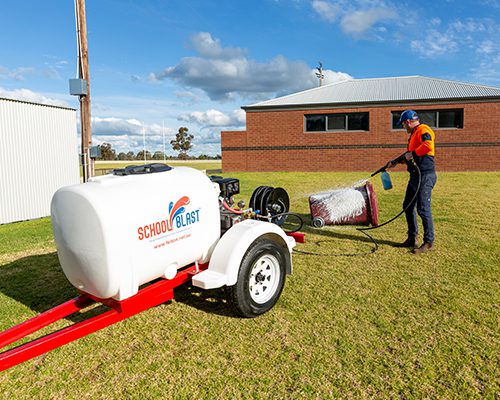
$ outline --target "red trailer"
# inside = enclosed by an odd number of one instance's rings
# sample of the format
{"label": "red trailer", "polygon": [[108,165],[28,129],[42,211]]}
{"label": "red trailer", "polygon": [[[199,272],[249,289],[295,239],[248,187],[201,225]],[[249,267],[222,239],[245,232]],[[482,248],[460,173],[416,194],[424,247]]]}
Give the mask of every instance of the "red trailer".
{"label": "red trailer", "polygon": [[199,171],[184,167],[172,168],[161,163],[115,170],[113,174],[91,179],[88,183],[61,188],[54,195],[51,208],[51,218],[60,264],[67,278],[80,291],[80,295],[29,320],[0,333],[0,350],[51,324],[98,302],[108,307],[108,311],[9,350],[0,353],[0,370],[4,370],[174,298],[174,288],[189,282],[202,289],[225,288],[228,300],[240,316],[251,318],[269,311],[277,302],[283,289],[286,276],[292,273],[291,253],[296,241],[303,241],[303,234],[284,232],[278,224],[271,222],[274,216],[282,224],[288,207],[286,193],[280,191],[259,204],[261,210],[234,208],[233,195],[239,193],[239,180],[231,178],[208,177]]}

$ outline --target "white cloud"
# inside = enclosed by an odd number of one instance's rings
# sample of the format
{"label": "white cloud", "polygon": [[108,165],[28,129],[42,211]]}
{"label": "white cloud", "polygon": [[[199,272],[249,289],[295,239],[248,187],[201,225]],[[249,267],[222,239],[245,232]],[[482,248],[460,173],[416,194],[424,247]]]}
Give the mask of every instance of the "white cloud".
{"label": "white cloud", "polygon": [[354,78],[350,75],[346,73],[341,72],[337,72],[330,70],[326,69],[328,70],[323,70],[324,80],[324,84],[329,84],[345,80],[352,79]]}
{"label": "white cloud", "polygon": [[29,67],[19,67],[12,69],[6,67],[0,66],[0,80],[6,80],[25,81],[30,76],[37,75],[41,75],[50,79],[58,80],[62,79],[61,76],[60,71],[67,67],[68,63],[61,60],[54,63],[52,62],[45,62],[43,67],[39,68]]}
{"label": "white cloud", "polygon": [[92,129],[93,135],[102,136],[120,136],[124,135],[131,136],[143,136],[143,132],[144,130],[148,136],[162,136],[163,132],[170,135],[174,132],[171,128],[164,128],[160,125],[156,124],[145,124],[136,119],[125,119],[113,117],[92,117]]}
{"label": "white cloud", "polygon": [[222,48],[218,39],[213,39],[210,34],[205,33],[193,36],[194,47],[200,51],[199,56],[182,58],[178,65],[169,67],[158,73],[152,73],[149,78],[152,82],[168,79],[174,80],[185,87],[202,89],[212,100],[224,101],[235,100],[239,98],[263,99],[279,95],[287,94],[311,88],[317,86],[317,80],[312,72],[313,70],[303,61],[291,61],[280,55],[265,63],[261,63],[247,58],[241,49],[228,49]]}
{"label": "white cloud", "polygon": [[187,100],[187,102],[191,104],[196,103],[200,101],[200,99],[198,95],[190,91],[175,91],[174,94],[178,99],[182,99]]}
{"label": "white cloud", "polygon": [[47,97],[39,93],[34,92],[28,89],[20,89],[10,90],[0,87],[0,97],[12,99],[29,102],[43,104],[59,106],[64,107],[70,107],[67,102],[57,99]]}
{"label": "white cloud", "polygon": [[480,54],[484,54],[489,55],[494,53],[499,50],[498,49],[494,42],[490,40],[486,40],[478,44],[477,51]]}
{"label": "white cloud", "polygon": [[194,48],[201,56],[206,58],[221,59],[229,60],[244,57],[245,51],[239,48],[222,48],[221,44],[219,39],[213,38],[210,33],[206,32],[199,32],[191,37],[191,42]]}
{"label": "white cloud", "polygon": [[372,28],[376,24],[383,21],[395,20],[398,16],[394,10],[386,8],[372,8],[374,9],[358,10],[346,15],[342,18],[341,27],[343,32],[354,36],[359,37]]}
{"label": "white cloud", "polygon": [[382,23],[397,19],[396,6],[392,5],[384,0],[359,0],[351,1],[339,0],[335,1],[321,0],[313,0],[311,3],[313,10],[324,20],[330,23],[334,23],[340,19],[340,26],[343,32],[356,38],[368,38],[373,39],[374,35],[367,35],[371,31],[376,31],[382,33],[387,33],[387,28],[379,25]]}
{"label": "white cloud", "polygon": [[451,29],[458,33],[462,33],[466,32],[473,33],[478,33],[485,32],[489,29],[488,27],[490,24],[488,20],[483,21],[471,18],[464,21],[460,20],[453,21],[450,25],[450,29]]}
{"label": "white cloud", "polygon": [[48,67],[42,71],[42,74],[49,79],[58,80],[62,79],[62,77],[58,69],[48,66],[50,67]]}
{"label": "white cloud", "polygon": [[1,66],[0,67],[0,80],[12,79],[18,81],[23,81],[25,80],[27,75],[32,75],[35,71],[36,70],[32,67],[19,67],[15,69],[9,69],[5,67]]}
{"label": "white cloud", "polygon": [[320,0],[312,0],[312,6],[315,12],[323,19],[329,22],[334,22],[338,17],[341,11],[340,5],[328,1]]}
{"label": "white cloud", "polygon": [[210,109],[203,112],[197,111],[182,115],[177,118],[181,121],[192,122],[205,127],[241,127],[245,125],[246,115],[243,110],[235,110],[231,115],[227,115],[215,109]]}
{"label": "white cloud", "polygon": [[430,22],[430,25],[436,27],[440,25],[441,25],[441,19],[437,17],[433,17],[435,18],[431,18],[429,22]]}
{"label": "white cloud", "polygon": [[61,71],[67,72],[66,70],[69,64],[66,60],[62,60],[57,57],[45,55],[44,58],[48,59],[48,61],[44,62],[44,67],[40,71],[42,75],[50,79],[59,80],[63,79],[61,75]]}
{"label": "white cloud", "polygon": [[174,155],[175,154],[171,148],[170,141],[175,138],[176,130],[157,124],[150,124],[144,123],[136,119],[127,119],[112,117],[92,117],[92,130],[93,144],[98,145],[104,143],[110,143],[117,153],[122,152],[134,151],[136,153],[144,148],[144,141],[146,149],[153,153],[158,150],[163,151],[163,144],[165,141],[165,153]]}
{"label": "white cloud", "polygon": [[495,8],[500,8],[500,1],[498,0],[482,0],[479,2],[483,5],[488,6]]}
{"label": "white cloud", "polygon": [[[165,149],[166,155],[176,155],[170,144],[170,140],[174,139],[178,129],[173,129],[154,124],[147,124],[135,119],[125,119],[113,117],[92,117],[92,126],[93,144],[98,145],[104,143],[110,143],[117,153],[132,151],[136,154],[144,148],[144,141],[146,149],[153,153]],[[189,154],[196,156],[203,154],[214,155],[221,154],[220,145],[220,127],[227,123],[229,127],[242,128],[245,123],[245,112],[241,110],[235,110],[229,116],[217,110],[208,110],[204,112],[194,112],[183,116],[181,120],[192,124],[203,125],[203,128],[189,128],[189,133],[193,134],[194,138],[192,142],[193,147]]]}
{"label": "white cloud", "polygon": [[489,40],[485,40],[478,44],[476,50],[476,54],[478,61],[477,65],[472,70],[472,74],[474,78],[482,82],[494,83],[498,85],[500,82],[500,43],[497,41]]}
{"label": "white cloud", "polygon": [[449,56],[452,54],[461,54],[462,57],[471,57],[466,53],[472,51],[478,56],[477,63],[485,65],[486,62],[494,59],[495,54],[499,54],[499,45],[495,44],[500,40],[500,27],[491,18],[478,19],[472,18],[468,18],[464,20],[455,20],[444,26],[433,26],[429,29],[424,28],[420,30],[426,35],[418,38],[411,41],[411,46],[415,53],[422,58],[443,57]]}
{"label": "white cloud", "polygon": [[472,76],[477,80],[481,82],[486,82],[493,83],[499,86],[500,82],[500,59],[498,56],[496,59],[485,61],[481,61],[477,66],[472,69]]}
{"label": "white cloud", "polygon": [[420,40],[415,40],[411,41],[411,49],[422,58],[431,58],[457,52],[459,47],[453,35],[442,33],[436,30],[429,30],[426,37]]}

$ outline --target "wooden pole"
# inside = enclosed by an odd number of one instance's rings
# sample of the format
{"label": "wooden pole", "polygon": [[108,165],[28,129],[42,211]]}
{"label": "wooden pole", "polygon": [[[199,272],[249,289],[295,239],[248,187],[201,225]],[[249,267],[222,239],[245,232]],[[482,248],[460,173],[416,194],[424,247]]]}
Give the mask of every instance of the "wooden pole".
{"label": "wooden pole", "polygon": [[87,80],[86,95],[80,96],[80,108],[81,124],[83,171],[83,181],[87,182],[89,177],[93,176],[93,161],[90,157],[90,148],[92,144],[91,115],[90,86],[90,81],[88,55],[87,29],[86,22],[85,0],[76,0],[77,14],[78,39],[79,55],[79,78]]}

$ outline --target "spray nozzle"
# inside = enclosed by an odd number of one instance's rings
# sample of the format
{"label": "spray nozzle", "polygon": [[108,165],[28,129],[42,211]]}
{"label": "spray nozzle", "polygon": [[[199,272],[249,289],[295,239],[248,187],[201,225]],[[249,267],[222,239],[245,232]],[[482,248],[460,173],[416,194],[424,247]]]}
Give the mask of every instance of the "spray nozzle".
{"label": "spray nozzle", "polygon": [[409,153],[411,156],[411,152],[405,152],[396,158],[388,162],[388,163],[371,174],[371,178],[372,177],[382,172],[385,172],[388,167],[391,166],[401,163],[407,160],[412,160],[412,157],[408,158],[407,154]]}
{"label": "spray nozzle", "polygon": [[376,171],[371,174],[371,178],[372,177],[380,173],[385,171],[387,167],[387,165],[384,166],[380,168]]}

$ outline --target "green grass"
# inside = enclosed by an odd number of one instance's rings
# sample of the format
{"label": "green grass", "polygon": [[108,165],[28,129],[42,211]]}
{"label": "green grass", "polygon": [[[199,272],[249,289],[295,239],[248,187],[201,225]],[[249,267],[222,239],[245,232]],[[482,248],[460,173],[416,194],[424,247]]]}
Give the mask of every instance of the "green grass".
{"label": "green grass", "polygon": [[[369,251],[373,245],[365,236],[351,228],[326,227],[320,230],[304,227],[307,244],[298,244],[297,249],[322,253],[330,256],[293,254],[294,272],[288,279],[278,304],[267,314],[252,320],[234,318],[219,290],[204,291],[187,286],[177,289],[175,300],[147,311],[1,373],[0,386],[3,398],[78,399],[172,398],[179,399],[344,399],[499,398],[499,285],[500,247],[498,215],[500,211],[500,173],[439,173],[432,200],[436,229],[436,252],[417,256],[391,245],[405,238],[406,226],[403,216],[386,227],[370,232],[380,245],[377,253],[363,257],[338,257],[334,254]],[[5,329],[74,296],[76,292],[67,282],[59,268],[48,219],[0,226],[0,329]],[[283,186],[291,196],[291,210],[302,215],[310,223],[307,194],[349,184],[365,177],[363,173],[235,173],[227,175],[240,178],[243,191],[240,197],[248,201],[254,188],[261,185]],[[401,209],[407,174],[392,172],[394,190],[383,191],[378,177],[373,179],[382,221],[389,219]],[[57,328],[71,324],[74,319],[58,322]]]}
{"label": "green grass", "polygon": [[49,218],[45,218],[23,222],[0,225],[0,262],[5,258],[11,258],[18,254],[29,253],[30,251],[38,253],[42,250],[53,251],[54,245],[51,226]]}

